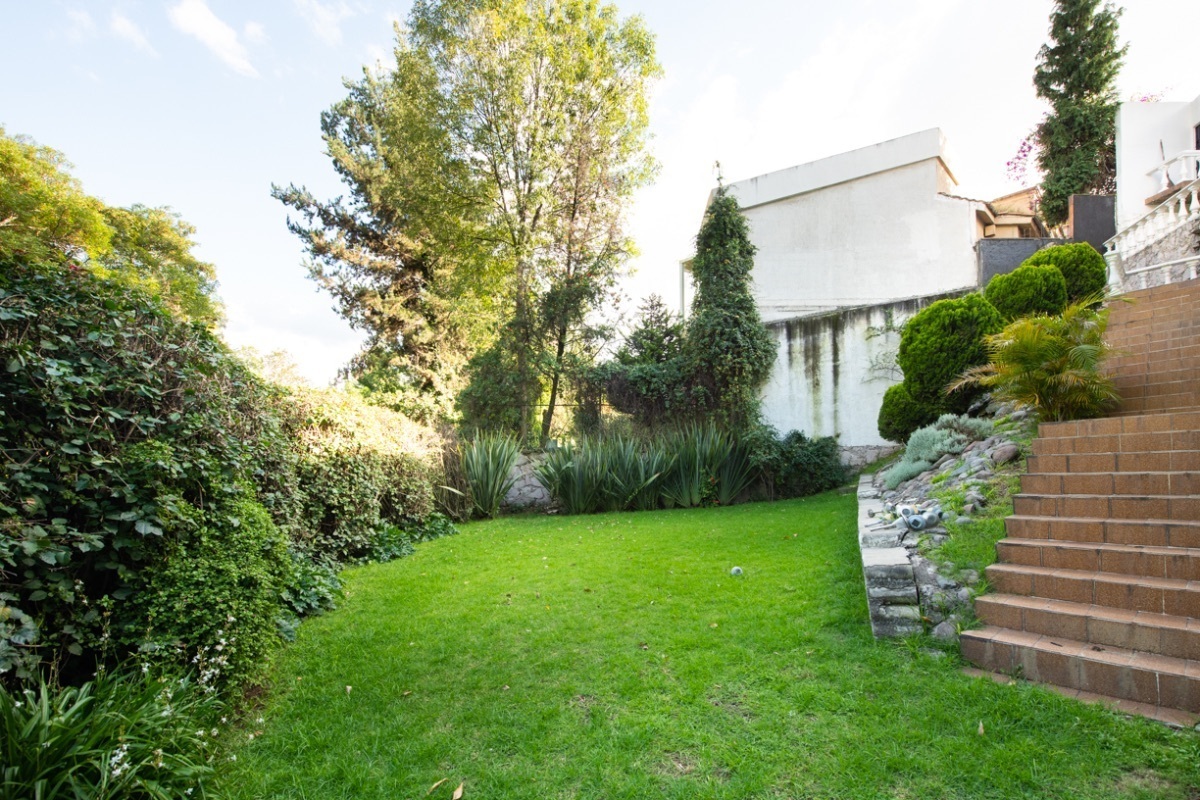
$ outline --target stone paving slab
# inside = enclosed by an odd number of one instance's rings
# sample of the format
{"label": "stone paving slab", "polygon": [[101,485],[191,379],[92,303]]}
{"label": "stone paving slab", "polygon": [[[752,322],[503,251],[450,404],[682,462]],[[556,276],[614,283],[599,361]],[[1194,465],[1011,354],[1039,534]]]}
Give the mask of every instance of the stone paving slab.
{"label": "stone paving slab", "polygon": [[858,489],[858,536],[872,629],[877,638],[909,635],[922,630],[921,612],[916,581],[907,550],[899,545],[902,530],[890,527],[879,529],[877,520],[870,513],[883,511],[883,503],[878,490],[872,484],[873,475],[862,475]]}

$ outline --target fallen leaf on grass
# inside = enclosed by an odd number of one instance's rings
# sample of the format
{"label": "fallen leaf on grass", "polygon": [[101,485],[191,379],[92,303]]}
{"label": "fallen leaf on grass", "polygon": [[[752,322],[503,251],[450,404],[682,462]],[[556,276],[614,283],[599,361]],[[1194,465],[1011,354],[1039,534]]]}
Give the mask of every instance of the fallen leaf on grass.
{"label": "fallen leaf on grass", "polygon": [[978,736],[985,736],[984,724],[980,720],[978,728]]}
{"label": "fallen leaf on grass", "polygon": [[447,778],[443,778],[432,785],[429,789],[426,794],[427,797],[433,793],[437,788],[448,780]]}
{"label": "fallen leaf on grass", "polygon": [[712,623],[710,623],[710,628],[716,628],[718,627],[718,623],[714,622]]}
{"label": "fallen leaf on grass", "polygon": [[407,690],[402,693],[402,697],[406,697],[412,694],[412,690]]}
{"label": "fallen leaf on grass", "polygon": [[460,784],[455,790],[452,796],[452,800],[461,800],[464,794],[464,784],[460,783]]}

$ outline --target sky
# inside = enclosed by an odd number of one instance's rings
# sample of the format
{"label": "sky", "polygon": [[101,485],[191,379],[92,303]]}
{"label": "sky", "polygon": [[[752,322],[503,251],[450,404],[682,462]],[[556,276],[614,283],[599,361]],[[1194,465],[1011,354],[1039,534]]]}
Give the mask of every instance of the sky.
{"label": "sky", "polygon": [[[0,127],[64,152],[86,191],[113,205],[169,206],[197,228],[197,256],[216,265],[228,319],[223,335],[232,346],[288,351],[310,382],[326,385],[358,348],[362,337],[332,310],[332,301],[307,278],[300,242],[286,230],[286,209],[270,196],[271,184],[303,184],[321,199],[344,193],[323,149],[319,114],[346,95],[343,80],[390,59],[394,24],[404,19],[412,3],[365,0],[0,0],[5,32],[0,57]],[[656,181],[636,194],[626,222],[640,249],[625,283],[627,312],[652,291],[677,304],[680,260],[689,257],[718,161],[725,181],[736,181],[933,127],[944,130],[959,194],[988,200],[1021,187],[1007,180],[1004,166],[1044,111],[1030,84],[1037,52],[1047,36],[1051,0],[1015,0],[1000,5],[968,0],[842,0],[830,4],[803,0],[617,0],[621,15],[641,14],[654,34],[664,74],[651,91],[651,146],[660,166]],[[1130,46],[1118,87],[1122,98],[1158,93],[1170,101],[1200,96],[1200,76],[1191,47],[1179,47],[1171,31],[1200,30],[1200,4],[1190,0],[1130,0],[1121,19],[1121,39]]]}

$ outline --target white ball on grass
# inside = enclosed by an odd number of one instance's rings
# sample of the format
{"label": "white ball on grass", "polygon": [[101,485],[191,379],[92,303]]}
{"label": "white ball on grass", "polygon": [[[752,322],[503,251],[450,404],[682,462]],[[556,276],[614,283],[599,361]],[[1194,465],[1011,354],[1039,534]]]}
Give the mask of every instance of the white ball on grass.
{"label": "white ball on grass", "polygon": [[730,571],[731,576],[739,576],[743,574],[742,568],[738,566],[734,566]]}

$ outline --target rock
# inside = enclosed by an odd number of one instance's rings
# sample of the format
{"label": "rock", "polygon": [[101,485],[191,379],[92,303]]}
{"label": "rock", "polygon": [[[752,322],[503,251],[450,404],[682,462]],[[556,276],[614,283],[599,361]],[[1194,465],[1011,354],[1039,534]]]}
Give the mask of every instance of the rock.
{"label": "rock", "polygon": [[1028,410],[1024,409],[1020,409],[1015,411],[1010,414],[1010,419],[1014,421],[1020,421],[1028,418],[1030,414]]}
{"label": "rock", "polygon": [[955,641],[958,635],[955,623],[952,620],[948,619],[941,622],[934,627],[931,634],[934,638],[940,641],[947,642]]}
{"label": "rock", "polygon": [[970,589],[964,587],[959,589],[956,595],[957,599],[961,604],[966,605],[970,604],[972,600],[972,593]]}
{"label": "rock", "polygon": [[961,525],[968,524],[972,521],[969,516],[961,515],[954,520],[956,524]]}
{"label": "rock", "polygon": [[979,574],[976,570],[968,569],[963,571],[962,576],[962,582],[970,586],[977,584],[979,580]]}
{"label": "rock", "polygon": [[990,470],[985,468],[978,471],[974,477],[984,480],[991,478],[995,474]]}
{"label": "rock", "polygon": [[991,451],[990,456],[993,462],[998,465],[1009,463],[1018,457],[1020,451],[1017,445],[1009,442],[1000,445]]}
{"label": "rock", "polygon": [[967,515],[975,513],[977,510],[976,504],[972,503],[966,503],[963,507],[963,513]]}

